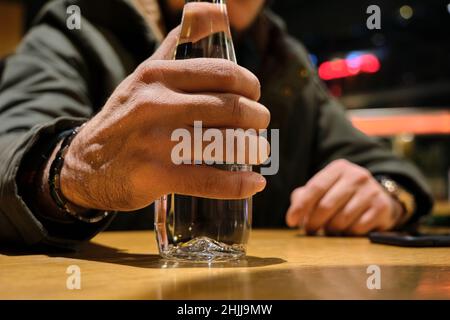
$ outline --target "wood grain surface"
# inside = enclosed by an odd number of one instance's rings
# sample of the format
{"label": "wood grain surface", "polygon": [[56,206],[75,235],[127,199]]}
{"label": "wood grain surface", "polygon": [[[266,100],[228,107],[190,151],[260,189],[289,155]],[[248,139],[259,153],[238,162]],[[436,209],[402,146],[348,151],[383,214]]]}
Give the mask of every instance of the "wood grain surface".
{"label": "wood grain surface", "polygon": [[[332,238],[299,236],[297,231],[281,230],[254,230],[248,249],[248,258],[244,261],[225,264],[200,265],[169,262],[160,259],[157,253],[155,238],[153,231],[131,232],[104,232],[75,253],[32,254],[5,249],[0,250],[0,299],[337,299],[432,299],[450,299],[450,248],[429,248],[423,249],[394,247],[372,244],[366,238]],[[78,265],[81,271],[81,290],[70,290],[66,288],[67,268],[72,265]],[[381,289],[369,290],[367,286],[367,267],[375,264],[381,269]]]}

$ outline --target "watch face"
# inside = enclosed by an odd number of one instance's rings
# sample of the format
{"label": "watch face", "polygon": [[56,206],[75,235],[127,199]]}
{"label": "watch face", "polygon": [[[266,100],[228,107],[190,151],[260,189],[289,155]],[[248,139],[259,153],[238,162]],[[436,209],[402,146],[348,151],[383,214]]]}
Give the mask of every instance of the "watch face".
{"label": "watch face", "polygon": [[397,185],[393,180],[386,179],[383,181],[383,185],[387,190],[388,192],[392,194],[396,194],[398,190],[398,186]]}

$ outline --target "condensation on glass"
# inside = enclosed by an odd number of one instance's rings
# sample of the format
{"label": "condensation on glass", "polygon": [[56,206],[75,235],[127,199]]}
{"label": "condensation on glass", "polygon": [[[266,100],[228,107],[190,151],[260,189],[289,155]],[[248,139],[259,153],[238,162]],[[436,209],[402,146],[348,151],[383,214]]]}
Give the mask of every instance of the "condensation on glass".
{"label": "condensation on glass", "polygon": [[[252,199],[234,200],[220,200],[170,194],[163,197],[155,202],[155,227],[160,254],[167,259],[186,260],[200,262],[209,262],[234,260],[244,257],[246,252],[246,246],[251,228],[252,212]],[[186,1],[183,13],[182,27],[176,52],[175,59],[185,59],[206,57],[227,59],[236,62],[225,0],[212,0],[210,1]],[[219,169],[231,171],[251,171],[252,167],[248,165],[229,164],[213,165]]]}

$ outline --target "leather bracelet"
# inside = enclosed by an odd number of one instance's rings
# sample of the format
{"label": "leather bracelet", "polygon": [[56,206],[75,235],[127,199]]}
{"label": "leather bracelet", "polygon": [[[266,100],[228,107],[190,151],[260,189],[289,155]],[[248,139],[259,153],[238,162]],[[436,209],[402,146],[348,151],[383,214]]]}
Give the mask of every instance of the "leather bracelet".
{"label": "leather bracelet", "polygon": [[110,212],[94,210],[87,210],[81,213],[71,208],[75,205],[71,205],[70,201],[66,199],[62,193],[60,185],[60,176],[66,153],[71,143],[82,127],[82,126],[69,131],[65,132],[60,136],[63,140],[59,149],[50,167],[49,178],[49,188],[51,197],[59,209],[68,215],[81,221],[88,223],[95,223],[100,221],[109,215]]}

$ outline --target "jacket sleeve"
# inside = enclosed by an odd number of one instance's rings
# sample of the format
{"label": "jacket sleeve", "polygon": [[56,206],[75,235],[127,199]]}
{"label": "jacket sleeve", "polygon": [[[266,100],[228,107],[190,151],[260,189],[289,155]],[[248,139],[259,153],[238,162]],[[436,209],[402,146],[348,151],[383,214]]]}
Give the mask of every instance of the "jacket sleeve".
{"label": "jacket sleeve", "polygon": [[93,111],[87,86],[88,71],[78,50],[62,32],[46,24],[40,24],[32,29],[14,55],[7,59],[0,85],[0,243],[15,243],[21,245],[46,244],[65,247],[69,247],[81,241],[89,239],[105,227],[112,217],[95,224],[88,224],[81,222],[62,224],[44,220],[37,215],[31,203],[24,195],[32,191],[29,185],[18,183],[19,172],[35,169],[43,159],[48,156],[49,148],[56,136],[61,132],[79,125],[92,115]]}
{"label": "jacket sleeve", "polygon": [[312,135],[314,140],[312,144],[312,170],[311,175],[317,172],[333,161],[339,159],[345,159],[368,169],[374,176],[381,175],[389,176],[415,197],[416,205],[416,211],[408,224],[416,222],[420,216],[430,212],[433,202],[430,190],[423,175],[412,163],[395,155],[377,139],[366,135],[354,127],[346,115],[344,107],[333,97],[329,93],[319,78],[315,69],[310,63],[305,49],[299,44],[298,49],[309,70],[310,82],[307,89],[314,106],[315,121],[315,131]]}
{"label": "jacket sleeve", "polygon": [[400,159],[394,155],[376,139],[367,136],[357,129],[353,127],[351,123],[347,118],[342,108],[336,100],[330,98],[321,106],[319,114],[319,129],[317,133],[317,140],[321,142],[317,146],[314,163],[317,163],[317,170],[323,167],[328,163],[336,159],[346,159],[352,162],[368,169],[374,176],[381,175],[389,176],[412,194],[414,195],[416,204],[416,211],[409,223],[415,223],[419,217],[428,213],[432,207],[432,198],[431,193],[425,179],[419,170],[411,163],[405,159]]}

